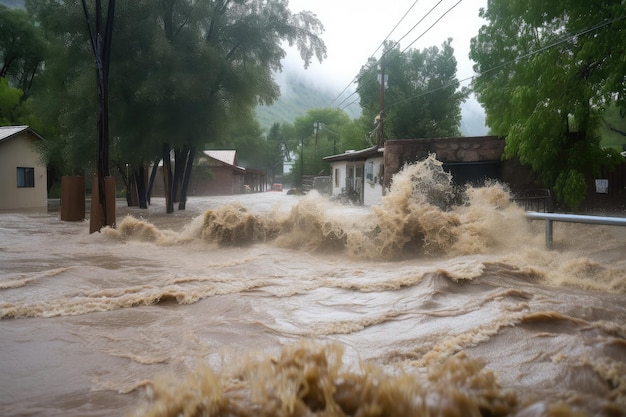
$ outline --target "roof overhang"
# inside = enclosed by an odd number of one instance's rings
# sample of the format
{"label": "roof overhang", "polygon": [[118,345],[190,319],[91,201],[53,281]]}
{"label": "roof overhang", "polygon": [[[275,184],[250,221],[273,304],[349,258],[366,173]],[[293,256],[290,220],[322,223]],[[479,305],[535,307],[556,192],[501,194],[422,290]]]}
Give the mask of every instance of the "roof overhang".
{"label": "roof overhang", "polygon": [[34,137],[39,140],[44,140],[42,136],[41,136],[31,128],[28,126],[4,126],[0,128],[0,142],[10,139],[17,136],[22,133],[27,132],[31,134]]}
{"label": "roof overhang", "polygon": [[371,157],[382,156],[383,151],[384,149],[377,146],[372,147],[357,151],[346,151],[345,153],[341,154],[324,157],[323,160],[327,162],[352,161],[364,160]]}

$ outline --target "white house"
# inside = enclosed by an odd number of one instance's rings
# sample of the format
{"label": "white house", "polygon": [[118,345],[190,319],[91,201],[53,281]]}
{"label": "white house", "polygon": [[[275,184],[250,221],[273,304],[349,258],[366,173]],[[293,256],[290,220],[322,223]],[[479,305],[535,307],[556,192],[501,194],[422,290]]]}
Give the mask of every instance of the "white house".
{"label": "white house", "polygon": [[44,139],[28,126],[6,126],[0,128],[0,210],[47,209],[47,174],[46,167],[35,145],[39,141]]}
{"label": "white house", "polygon": [[383,148],[376,146],[357,151],[347,151],[342,154],[329,156],[322,159],[331,164],[332,188],[332,196],[345,195],[353,199],[356,203],[370,206],[381,203],[383,194],[384,159]]}

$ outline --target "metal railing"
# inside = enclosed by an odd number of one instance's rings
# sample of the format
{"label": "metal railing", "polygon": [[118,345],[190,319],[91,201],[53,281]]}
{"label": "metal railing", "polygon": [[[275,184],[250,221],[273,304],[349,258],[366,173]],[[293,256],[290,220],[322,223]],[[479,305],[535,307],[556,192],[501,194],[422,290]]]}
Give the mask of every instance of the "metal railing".
{"label": "metal railing", "polygon": [[550,213],[531,212],[526,212],[526,217],[530,220],[545,220],[546,243],[547,249],[552,249],[553,245],[553,222],[557,221],[562,222],[589,224],[609,225],[614,226],[626,226],[626,218],[616,217],[595,216],[570,214]]}
{"label": "metal railing", "polygon": [[512,199],[515,203],[526,211],[547,212],[552,212],[552,196],[549,189],[528,189],[516,194]]}

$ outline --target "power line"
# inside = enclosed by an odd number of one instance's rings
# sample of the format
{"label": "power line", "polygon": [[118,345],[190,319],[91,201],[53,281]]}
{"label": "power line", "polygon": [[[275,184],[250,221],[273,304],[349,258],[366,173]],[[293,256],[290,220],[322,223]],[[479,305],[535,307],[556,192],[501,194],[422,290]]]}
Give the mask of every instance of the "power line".
{"label": "power line", "polygon": [[[397,41],[384,53],[381,56],[376,62],[376,65],[381,62],[384,57],[389,53],[410,33],[423,21],[443,2],[443,0],[439,0],[418,22]],[[459,0],[458,2],[451,7],[445,12],[427,29],[416,39],[406,48],[402,52],[404,52],[412,45],[429,31],[453,9],[460,4],[463,0]],[[353,93],[346,97],[343,101],[338,104],[338,108],[348,99],[352,96],[360,91],[360,88],[357,88]],[[370,79],[365,82],[364,86],[368,84],[374,80],[373,74]],[[351,83],[358,79],[358,74],[351,82]],[[342,92],[346,90],[347,86]],[[346,107],[340,108],[345,109]]]}
{"label": "power line", "polygon": [[405,48],[402,52],[403,53],[408,49],[423,36],[429,31],[440,21],[451,11],[459,5],[463,0],[459,0],[458,2],[451,7],[442,15],[427,29],[418,37]]}
{"label": "power line", "polygon": [[[409,8],[385,38],[370,56],[373,57],[376,53],[384,44],[388,40],[390,36],[397,28],[402,22],[417,3],[420,0],[416,0]],[[338,100],[341,96],[358,78],[358,73],[335,98],[330,104],[331,107],[333,103]],[[338,108],[348,98],[352,96],[355,93],[351,93],[348,97],[338,104]],[[440,0],[438,4],[442,2],[444,0]],[[417,25],[416,25],[410,30],[413,30]],[[422,18],[418,24],[423,20]]]}
{"label": "power line", "polygon": [[396,24],[390,32],[389,32],[385,38],[376,49],[370,56],[374,56],[378,51],[384,44],[386,40],[388,40],[392,33],[393,33],[406,17],[417,3],[420,0],[415,0],[415,1],[412,6],[408,9],[402,17]]}
{"label": "power line", "polygon": [[570,36],[562,39],[551,44],[549,44],[534,51],[532,51],[521,56],[492,68],[485,70],[478,74],[478,76],[493,71],[522,59],[526,58],[535,54],[556,46],[560,44],[574,39],[579,36],[585,35],[593,31],[597,30],[601,28],[609,25],[615,22],[626,18],[626,14],[604,22],[590,28],[585,29]]}
{"label": "power line", "polygon": [[[392,48],[399,44],[403,39],[407,36],[422,22],[443,2],[443,0],[439,0],[419,21],[396,42],[393,44]],[[382,59],[382,58],[385,54],[382,55],[380,59]],[[429,27],[429,29],[427,31],[431,29]]]}
{"label": "power line", "polygon": [[626,18],[626,14],[621,16],[605,21],[592,27],[588,28],[569,36],[562,38],[557,41],[520,56],[474,75],[461,80],[456,80],[436,88],[395,102],[385,107],[385,110],[390,107],[433,93],[441,90],[447,88],[472,80],[480,76],[499,69],[554,47],[599,29]]}

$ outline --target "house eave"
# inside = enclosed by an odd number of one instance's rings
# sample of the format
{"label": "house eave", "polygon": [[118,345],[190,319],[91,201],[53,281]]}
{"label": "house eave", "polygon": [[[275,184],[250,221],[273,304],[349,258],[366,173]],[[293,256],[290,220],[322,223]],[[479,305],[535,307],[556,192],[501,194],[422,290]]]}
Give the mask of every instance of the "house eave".
{"label": "house eave", "polygon": [[375,156],[382,156],[383,148],[379,148],[378,145],[358,151],[349,151],[342,154],[327,156],[322,159],[326,162],[354,161],[360,161]]}

